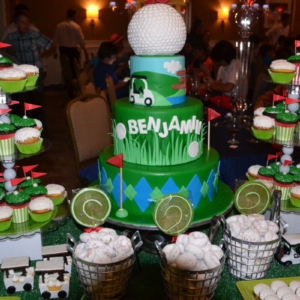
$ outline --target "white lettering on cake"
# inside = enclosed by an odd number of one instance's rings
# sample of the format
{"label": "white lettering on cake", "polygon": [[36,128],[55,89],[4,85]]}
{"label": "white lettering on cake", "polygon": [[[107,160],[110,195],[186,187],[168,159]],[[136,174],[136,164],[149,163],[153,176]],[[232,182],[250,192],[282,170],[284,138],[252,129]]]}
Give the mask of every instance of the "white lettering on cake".
{"label": "white lettering on cake", "polygon": [[169,131],[174,130],[174,129],[178,131],[180,131],[180,127],[179,123],[178,118],[177,116],[173,116],[173,117],[169,126]]}
{"label": "white lettering on cake", "polygon": [[138,125],[140,134],[147,134],[148,131],[145,129],[147,128],[146,119],[140,119],[136,122],[138,122]]}
{"label": "white lettering on cake", "polygon": [[146,119],[128,120],[128,126],[130,134],[146,134],[152,130],[157,133],[158,133],[159,137],[164,138],[168,136],[170,131],[175,130],[182,134],[186,134],[194,132],[195,134],[200,135],[202,126],[202,121],[198,120],[196,116],[192,116],[191,119],[179,121],[177,116],[173,116],[169,124],[166,122],[162,122],[162,120],[151,117],[148,118],[148,123]]}
{"label": "white lettering on cake", "polygon": [[168,130],[168,126],[167,122],[164,122],[162,123],[163,127],[163,133],[161,132],[157,134],[162,138],[163,138],[167,137],[169,132]]}
{"label": "white lettering on cake", "polygon": [[128,120],[129,133],[132,134],[137,134],[139,132],[138,129],[137,125],[137,121],[133,120]]}
{"label": "white lettering on cake", "polygon": [[156,133],[159,132],[160,127],[161,123],[161,119],[159,119],[155,120],[154,118],[150,116],[148,119],[148,125],[147,129],[148,131],[152,129],[153,127],[153,129]]}

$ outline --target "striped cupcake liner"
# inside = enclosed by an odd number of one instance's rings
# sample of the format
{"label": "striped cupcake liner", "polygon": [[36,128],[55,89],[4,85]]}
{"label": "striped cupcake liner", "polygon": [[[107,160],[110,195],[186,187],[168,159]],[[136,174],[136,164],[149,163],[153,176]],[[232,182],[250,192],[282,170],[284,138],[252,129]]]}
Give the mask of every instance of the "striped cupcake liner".
{"label": "striped cupcake liner", "polygon": [[282,194],[281,200],[288,200],[290,197],[290,191],[291,187],[286,187],[278,186],[275,181],[274,185],[274,189],[279,190],[283,193]]}
{"label": "striped cupcake liner", "polygon": [[14,208],[11,206],[13,209],[13,215],[12,222],[15,223],[21,223],[25,222],[29,219],[28,204],[26,207],[20,208]]}
{"label": "striped cupcake liner", "polygon": [[293,140],[293,135],[295,130],[295,125],[296,124],[291,124],[294,125],[294,126],[290,127],[287,127],[279,125],[280,124],[276,122],[276,131],[275,129],[276,134],[275,135],[277,140],[284,141],[289,141]]}
{"label": "striped cupcake liner", "polygon": [[15,138],[13,137],[14,138],[4,139],[0,139],[0,154],[1,156],[6,155],[11,155],[15,153]]}

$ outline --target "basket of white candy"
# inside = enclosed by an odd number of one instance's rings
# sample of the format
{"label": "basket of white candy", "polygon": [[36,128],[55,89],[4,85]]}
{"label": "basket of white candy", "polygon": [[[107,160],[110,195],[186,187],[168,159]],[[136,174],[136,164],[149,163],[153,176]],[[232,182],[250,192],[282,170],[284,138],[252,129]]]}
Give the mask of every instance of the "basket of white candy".
{"label": "basket of white candy", "polygon": [[256,214],[250,215],[238,215],[232,216],[223,221],[225,226],[224,235],[224,239],[226,247],[229,250],[228,255],[229,272],[236,278],[247,280],[252,280],[264,278],[274,258],[274,254],[280,243],[281,237],[277,223],[269,220],[265,220],[264,215]]}
{"label": "basket of white candy", "polygon": [[86,232],[80,235],[80,240],[78,243],[70,234],[66,234],[68,238],[75,246],[66,245],[73,255],[73,261],[77,271],[79,279],[84,290],[85,295],[88,299],[97,300],[113,299],[122,297],[126,293],[134,263],[136,259],[135,251],[142,245],[140,235],[138,231],[134,233],[131,239],[123,235],[118,236],[115,230],[108,228],[103,228],[99,231]]}
{"label": "basket of white candy", "polygon": [[195,231],[188,235],[184,234],[180,234],[177,238],[176,242],[166,245],[162,250],[156,241],[156,245],[160,253],[161,258],[160,263],[166,293],[169,299],[176,300],[204,300],[212,298],[223,271],[226,256],[219,246],[211,244],[210,240],[206,234],[202,232]]}

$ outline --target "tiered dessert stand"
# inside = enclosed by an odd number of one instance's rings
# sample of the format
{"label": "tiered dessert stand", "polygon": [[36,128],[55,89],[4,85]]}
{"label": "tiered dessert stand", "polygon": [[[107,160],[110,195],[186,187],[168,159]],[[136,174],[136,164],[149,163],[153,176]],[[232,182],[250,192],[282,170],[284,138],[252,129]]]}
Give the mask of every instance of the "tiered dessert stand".
{"label": "tiered dessert stand", "polygon": [[[40,223],[34,222],[30,217],[27,222],[19,223],[12,223],[11,227],[5,231],[0,231],[0,245],[1,249],[0,254],[0,261],[6,257],[10,257],[29,256],[31,260],[38,260],[42,259],[42,234],[50,227],[58,226],[66,214],[66,210],[62,207],[54,207],[52,218],[48,221]],[[39,154],[49,149],[51,145],[49,141],[44,139],[42,147],[39,152],[29,155],[20,153],[16,147],[15,152],[10,155],[0,155],[0,159],[5,169],[4,174],[4,178],[9,180],[5,182],[5,187],[8,192],[13,192],[16,188],[16,186],[11,186],[10,179],[16,178],[16,173],[14,169],[16,161]],[[0,108],[8,108],[9,103],[12,101],[11,94],[0,91]],[[25,89],[20,92],[26,92],[30,90]],[[5,123],[5,117],[1,120]],[[34,89],[35,88],[31,88],[30,91]]]}

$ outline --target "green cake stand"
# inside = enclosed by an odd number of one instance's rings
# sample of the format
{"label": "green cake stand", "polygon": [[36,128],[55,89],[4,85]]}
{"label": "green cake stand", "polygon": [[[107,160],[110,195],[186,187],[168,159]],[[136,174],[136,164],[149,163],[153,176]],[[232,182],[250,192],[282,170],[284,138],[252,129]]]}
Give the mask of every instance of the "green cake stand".
{"label": "green cake stand", "polygon": [[[225,215],[231,211],[233,204],[233,193],[229,187],[224,183],[219,181],[218,186],[218,192],[215,197],[214,200],[202,208],[201,212],[195,213],[192,223],[190,228],[204,225],[209,224],[213,216]],[[111,224],[123,227],[132,229],[145,230],[150,230],[157,231],[159,230],[154,221],[152,216],[144,216],[136,215],[131,213],[126,217],[121,219],[116,216],[116,213],[119,207],[112,206],[110,217],[106,221]]]}

